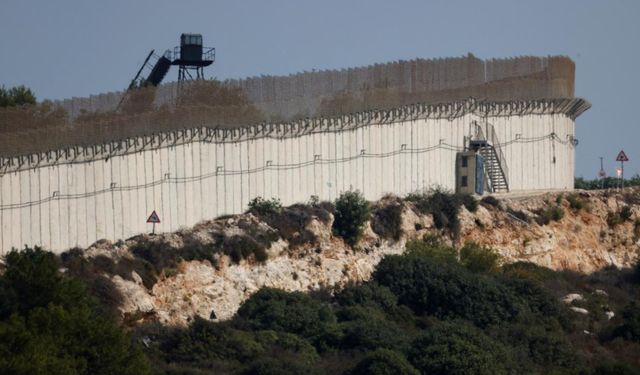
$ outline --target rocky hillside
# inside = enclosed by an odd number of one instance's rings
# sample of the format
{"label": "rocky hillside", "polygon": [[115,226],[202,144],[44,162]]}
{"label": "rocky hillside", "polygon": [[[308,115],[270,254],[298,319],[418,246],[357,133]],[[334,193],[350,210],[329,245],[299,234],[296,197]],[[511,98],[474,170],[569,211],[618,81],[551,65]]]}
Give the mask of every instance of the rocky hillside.
{"label": "rocky hillside", "polygon": [[[622,191],[603,191],[510,196],[485,198],[476,205],[461,206],[457,214],[458,226],[443,224],[439,213],[426,211],[419,200],[388,197],[372,204],[371,218],[365,225],[364,234],[355,247],[350,246],[341,238],[332,234],[333,206],[327,203],[291,206],[271,215],[249,213],[202,222],[194,227],[175,233],[139,236],[115,243],[100,241],[85,250],[75,249],[63,255],[63,264],[73,273],[92,280],[92,287],[112,302],[130,324],[143,320],[154,320],[171,325],[186,325],[197,315],[207,319],[226,320],[233,316],[243,301],[262,287],[275,287],[290,291],[327,291],[354,281],[367,280],[380,260],[386,255],[403,253],[407,241],[439,234],[457,246],[471,240],[492,247],[503,256],[504,262],[528,261],[554,269],[568,269],[588,273],[610,266],[627,267],[632,265],[640,253],[640,190],[627,189]],[[115,285],[119,294],[106,290]]]}

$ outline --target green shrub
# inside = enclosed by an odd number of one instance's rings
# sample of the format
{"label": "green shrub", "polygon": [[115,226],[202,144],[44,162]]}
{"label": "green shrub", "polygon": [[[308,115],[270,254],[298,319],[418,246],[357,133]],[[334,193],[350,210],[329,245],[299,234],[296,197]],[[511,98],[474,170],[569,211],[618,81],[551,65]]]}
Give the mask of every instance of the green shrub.
{"label": "green shrub", "polygon": [[470,320],[480,327],[514,319],[519,313],[522,307],[520,302],[513,292],[493,279],[482,275],[475,274],[456,264],[435,261],[427,257],[403,256],[387,256],[379,264],[372,278],[381,285],[389,287],[398,298],[399,303],[405,304],[417,314],[424,313],[442,318],[461,318]]}
{"label": "green shrub", "polygon": [[564,196],[564,195],[565,194],[561,193],[557,196],[556,197],[556,205],[560,206],[562,203]]}
{"label": "green shrub", "polygon": [[449,323],[440,323],[430,329],[423,335],[415,340],[409,353],[409,360],[422,374],[507,374],[510,360],[508,351],[498,342],[490,338],[474,327],[460,321]]}
{"label": "green shrub", "polygon": [[453,194],[439,187],[437,187],[425,193],[415,193],[409,194],[406,198],[407,201],[413,202],[417,210],[423,214],[432,214],[435,226],[439,229],[448,229],[455,238],[459,234],[460,226],[458,215],[460,207],[463,205],[470,211],[475,212],[478,206],[478,201],[469,194]]}
{"label": "green shrub", "polygon": [[571,194],[567,196],[567,200],[571,209],[578,211],[584,208],[585,204],[583,200],[577,195],[579,194]]}
{"label": "green shrub", "polygon": [[490,248],[474,242],[466,242],[460,250],[460,263],[472,272],[483,273],[493,273],[499,270],[501,257],[496,251]]}
{"label": "green shrub", "polygon": [[388,239],[399,240],[402,233],[402,205],[398,202],[394,202],[378,208],[373,211],[371,225],[374,232],[384,238]]}
{"label": "green shrub", "polygon": [[554,271],[548,268],[540,266],[531,262],[520,261],[512,263],[505,264],[502,269],[503,274],[510,278],[520,278],[539,282],[543,282],[552,278],[555,277]]}
{"label": "green shrub", "polygon": [[224,239],[223,246],[227,255],[231,258],[234,263],[238,263],[243,259],[247,259],[253,255],[258,262],[265,262],[268,258],[265,247],[252,238],[244,235],[234,235]]}
{"label": "green shrub", "polygon": [[408,345],[407,334],[400,334],[402,331],[397,323],[387,318],[383,311],[375,308],[358,306],[350,306],[337,311],[337,315],[340,321],[339,326],[342,332],[342,337],[340,341],[340,347],[342,350],[365,349],[373,350],[379,348],[402,350]]}
{"label": "green shrub", "polygon": [[615,335],[630,340],[640,342],[640,304],[635,301],[627,305],[622,312],[622,318],[623,322],[621,326],[616,329]]}
{"label": "green shrub", "polygon": [[0,320],[7,318],[14,313],[25,317],[31,311],[37,308],[45,308],[51,303],[71,310],[75,305],[82,306],[89,306],[90,302],[83,285],[75,280],[62,277],[58,271],[60,265],[55,255],[38,247],[34,248],[26,248],[19,251],[14,249],[5,255],[5,272],[0,277]]}
{"label": "green shrub", "polygon": [[277,289],[263,288],[253,295],[243,303],[236,315],[237,323],[241,326],[246,326],[256,330],[272,330],[292,333],[307,337],[311,337],[322,332],[325,325],[336,321],[335,317],[328,307],[314,300],[306,294],[299,292],[288,292]]}
{"label": "green shrub", "polygon": [[392,350],[384,349],[379,349],[367,354],[364,359],[361,360],[351,372],[352,375],[418,375],[419,373],[406,359],[402,354]]}
{"label": "green shrub", "polygon": [[624,206],[620,211],[620,217],[622,220],[623,221],[627,221],[631,219],[632,215],[632,211],[630,206]]}
{"label": "green shrub", "polygon": [[[526,321],[506,324],[496,327],[493,333],[499,341],[510,347],[516,358],[520,368],[519,373],[527,372],[542,373],[554,373],[553,368],[562,368],[571,369],[577,366],[577,355],[572,344],[562,330],[557,326],[534,320],[524,320]],[[531,371],[537,367],[539,371]]]}
{"label": "green shrub", "polygon": [[464,206],[468,211],[472,212],[476,212],[479,204],[478,200],[473,197],[473,196],[469,194],[465,194],[459,193],[455,195],[456,199],[459,200],[460,204]]}
{"label": "green shrub", "polygon": [[279,213],[269,215],[264,218],[268,225],[276,230],[274,241],[279,236],[286,240],[290,247],[303,246],[307,244],[317,242],[316,236],[314,232],[308,229],[308,224],[316,218],[326,224],[330,221],[330,212],[334,209],[326,202],[322,202],[314,205],[308,205],[296,204],[282,209]]}
{"label": "green shrub", "polygon": [[493,196],[489,195],[484,197],[483,197],[480,202],[480,203],[485,205],[486,206],[497,207],[499,208],[500,207],[500,203],[498,199]]}
{"label": "green shrub", "polygon": [[388,287],[381,286],[374,282],[369,282],[358,285],[350,284],[337,293],[336,292],[335,299],[340,306],[365,306],[379,308],[385,311],[389,311],[393,309],[397,306],[397,298]]}
{"label": "green shrub", "polygon": [[160,345],[169,362],[179,362],[190,363],[194,365],[218,360],[231,359],[242,362],[256,357],[264,351],[263,346],[256,341],[252,333],[234,329],[230,325],[210,322],[197,317],[188,329],[177,331]]}
{"label": "green shrub", "polygon": [[436,261],[440,261],[450,263],[457,263],[458,259],[458,255],[455,249],[445,245],[438,240],[437,237],[426,237],[422,241],[418,240],[411,240],[407,242],[405,254],[409,256],[425,257]]}
{"label": "green shrub", "polygon": [[277,214],[282,211],[282,204],[278,198],[272,198],[267,200],[259,196],[249,202],[248,207],[250,212],[260,216],[267,216]]}
{"label": "green shrub", "polygon": [[503,284],[513,291],[517,296],[521,298],[524,304],[533,315],[535,317],[543,319],[545,321],[555,321],[562,327],[568,330],[573,327],[570,312],[565,305],[562,305],[556,297],[550,293],[549,289],[543,287],[542,283],[530,279],[514,277],[503,280]]}
{"label": "green shrub", "polygon": [[606,220],[609,227],[612,228],[622,223],[623,219],[621,218],[620,213],[616,212],[608,211]]}
{"label": "green shrub", "polygon": [[59,266],[55,255],[38,248],[26,248],[21,251],[13,250],[6,255],[6,268],[0,279],[0,373],[5,374],[133,374],[151,374],[146,360],[138,348],[132,345],[130,339],[107,317],[102,314],[79,281],[59,273]]}
{"label": "green shrub", "polygon": [[538,211],[537,221],[539,225],[548,225],[552,221],[560,221],[564,216],[564,211],[561,206],[555,205],[549,205],[545,209]]}
{"label": "green shrub", "polygon": [[123,297],[110,278],[104,275],[104,273],[112,275],[115,274],[116,267],[114,261],[110,258],[103,255],[99,255],[89,259],[84,257],[82,249],[72,249],[69,251],[65,252],[60,255],[62,266],[66,268],[68,274],[82,281],[91,295],[104,307],[104,312],[110,314],[115,317],[120,315],[119,308],[123,301]]}
{"label": "green shrub", "polygon": [[335,219],[333,225],[333,232],[344,239],[349,245],[354,246],[360,241],[363,232],[364,226],[370,215],[370,205],[358,191],[347,191],[340,195],[335,204]]}

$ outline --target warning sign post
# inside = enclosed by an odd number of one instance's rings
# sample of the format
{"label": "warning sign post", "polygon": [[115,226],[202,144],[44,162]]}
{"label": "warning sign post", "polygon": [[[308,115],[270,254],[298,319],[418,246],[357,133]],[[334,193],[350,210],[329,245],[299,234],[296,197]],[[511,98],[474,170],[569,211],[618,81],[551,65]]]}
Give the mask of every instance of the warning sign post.
{"label": "warning sign post", "polygon": [[155,234],[155,224],[161,222],[159,217],[155,210],[150,214],[146,222],[148,223],[152,223],[153,225],[152,230],[152,234]]}
{"label": "warning sign post", "polygon": [[616,158],[616,161],[618,161],[621,163],[620,174],[621,184],[621,188],[624,188],[624,162],[629,161],[629,160],[624,150],[620,150]]}

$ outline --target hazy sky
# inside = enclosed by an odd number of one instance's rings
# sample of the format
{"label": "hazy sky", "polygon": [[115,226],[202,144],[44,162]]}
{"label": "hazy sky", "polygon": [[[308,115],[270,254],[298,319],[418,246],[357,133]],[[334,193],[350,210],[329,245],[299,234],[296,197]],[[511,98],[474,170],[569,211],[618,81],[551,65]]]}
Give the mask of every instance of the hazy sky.
{"label": "hazy sky", "polygon": [[[523,55],[567,55],[576,62],[576,95],[592,101],[593,107],[577,119],[577,175],[592,178],[599,168],[599,156],[604,156],[607,173],[614,174],[616,153],[623,147],[631,161],[625,165],[626,176],[640,172],[640,119],[636,110],[640,96],[640,0],[464,1],[353,1],[345,0],[301,1],[175,1],[0,0],[0,83],[9,86],[23,84],[33,89],[39,99],[57,99],[122,90],[136,72],[149,50],[161,51],[177,46],[181,32],[203,33],[204,45],[217,47],[217,62],[206,71],[207,77],[236,78],[264,74],[287,74],[305,70],[350,67],[401,59],[461,56],[470,52],[481,58],[504,57]],[[176,80],[177,72],[172,70],[167,80]]]}

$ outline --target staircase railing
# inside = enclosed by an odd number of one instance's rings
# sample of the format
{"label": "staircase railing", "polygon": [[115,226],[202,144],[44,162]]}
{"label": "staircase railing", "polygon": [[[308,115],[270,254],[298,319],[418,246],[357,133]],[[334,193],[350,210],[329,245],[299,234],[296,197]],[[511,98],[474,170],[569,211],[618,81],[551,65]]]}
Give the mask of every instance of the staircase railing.
{"label": "staircase railing", "polygon": [[494,149],[496,153],[499,163],[501,169],[502,169],[505,180],[508,185],[508,177],[509,175],[508,166],[506,162],[506,159],[501,148],[500,143],[495,132],[494,126],[486,122],[486,132],[488,136],[488,140]]}
{"label": "staircase railing", "polygon": [[[483,131],[483,126],[476,121],[473,122],[475,133],[472,139],[486,141],[491,148],[493,148],[498,164],[501,169],[508,191],[508,178],[509,174],[507,163],[499,142],[494,126],[486,122],[483,124],[485,129]],[[490,180],[485,167],[485,179],[490,185],[491,190],[495,190],[493,186],[494,181]]]}

